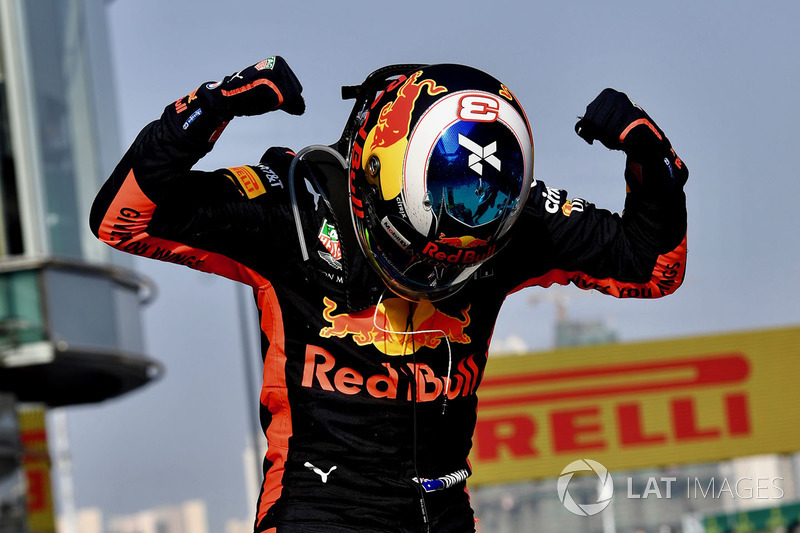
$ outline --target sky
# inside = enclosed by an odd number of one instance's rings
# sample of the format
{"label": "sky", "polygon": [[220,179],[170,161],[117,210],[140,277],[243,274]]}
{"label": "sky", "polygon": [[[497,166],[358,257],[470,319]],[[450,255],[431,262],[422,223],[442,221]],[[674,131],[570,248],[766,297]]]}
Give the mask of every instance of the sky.
{"label": "sky", "polygon": [[[564,305],[571,320],[605,320],[623,342],[690,336],[800,324],[800,309],[794,301],[794,284],[800,260],[800,215],[793,206],[800,193],[798,136],[800,80],[800,36],[796,28],[800,4],[790,0],[757,3],[739,0],[651,2],[611,0],[601,3],[582,0],[559,2],[457,1],[385,3],[229,0],[224,3],[208,0],[116,0],[107,6],[123,151],[146,123],[158,117],[164,107],[208,80],[216,80],[271,55],[283,55],[302,82],[308,111],[300,118],[279,113],[233,120],[214,150],[195,167],[208,170],[256,162],[267,147],[333,143],[339,137],[351,105],[340,99],[340,85],[357,84],[374,68],[400,62],[457,62],[485,69],[511,88],[524,105],[534,133],[536,179],[616,212],[624,203],[623,155],[580,140],[572,130],[577,117],[605,86],[626,92],[656,120],[690,170],[687,277],[682,288],[666,300],[621,301],[569,287],[562,290],[529,289],[509,298],[495,330],[492,352],[516,349],[547,350],[553,346],[556,303]],[[181,267],[137,258],[133,266],[158,284],[158,297],[143,312],[146,352],[166,365],[164,379],[122,398],[69,411],[75,498],[78,507],[99,506],[109,515],[202,497],[207,503],[212,532],[221,531],[227,518],[251,521],[253,505],[246,497],[242,456],[250,430],[248,389],[244,378],[258,357],[252,312],[243,315],[248,334],[243,338],[238,288],[230,282]],[[246,358],[242,338],[251,345]]]}

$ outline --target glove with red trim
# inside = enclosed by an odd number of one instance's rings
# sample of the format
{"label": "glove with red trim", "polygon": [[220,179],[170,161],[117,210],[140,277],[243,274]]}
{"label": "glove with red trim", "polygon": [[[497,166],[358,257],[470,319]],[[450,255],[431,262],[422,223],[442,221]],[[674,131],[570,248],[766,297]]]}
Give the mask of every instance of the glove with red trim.
{"label": "glove with red trim", "polygon": [[[575,126],[576,133],[590,144],[596,139],[609,149],[624,151],[635,164],[647,161],[659,161],[663,163],[670,181],[681,186],[686,183],[688,172],[685,165],[677,155],[664,133],[643,109],[637,105],[624,93],[608,88],[602,91],[587,107],[584,116],[580,117]],[[637,175],[635,179],[641,183],[641,176]],[[634,182],[629,178],[629,185]]]}
{"label": "glove with red trim", "polygon": [[305,110],[305,103],[301,95],[302,87],[299,81],[284,59],[279,56],[272,56],[256,64],[245,68],[217,82],[206,83],[199,90],[211,104],[214,114],[226,121],[236,116],[253,116],[279,109],[293,115],[301,115]]}
{"label": "glove with red trim", "polygon": [[629,151],[659,144],[666,139],[663,132],[642,108],[635,104],[626,94],[607,87],[586,107],[586,112],[579,120],[575,126],[576,133],[590,144],[596,139],[609,149]]}

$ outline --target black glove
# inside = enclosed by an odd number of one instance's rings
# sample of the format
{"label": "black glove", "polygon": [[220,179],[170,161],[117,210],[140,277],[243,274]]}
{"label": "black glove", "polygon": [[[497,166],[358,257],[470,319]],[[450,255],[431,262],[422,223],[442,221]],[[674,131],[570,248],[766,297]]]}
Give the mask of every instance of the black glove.
{"label": "black glove", "polygon": [[627,154],[626,179],[632,190],[643,183],[642,171],[643,165],[655,170],[644,185],[654,190],[660,186],[670,188],[676,186],[681,187],[687,182],[688,170],[682,160],[678,157],[664,133],[643,109],[631,101],[626,94],[607,87],[587,106],[585,115],[579,119],[575,126],[576,133],[590,144],[596,139],[609,149],[622,150]]}
{"label": "black glove", "polygon": [[279,109],[293,115],[301,115],[305,110],[305,103],[302,96],[302,86],[284,59],[279,56],[273,56],[224,78],[219,82],[210,82],[205,84],[197,91],[209,101],[215,115],[226,122],[236,116],[253,116]]}
{"label": "black glove", "polygon": [[623,150],[629,154],[635,154],[645,150],[656,148],[663,148],[663,143],[668,142],[663,132],[642,108],[632,102],[626,94],[607,87],[586,107],[586,112],[579,120],[575,126],[576,133],[590,144],[596,139],[609,149],[616,150]]}

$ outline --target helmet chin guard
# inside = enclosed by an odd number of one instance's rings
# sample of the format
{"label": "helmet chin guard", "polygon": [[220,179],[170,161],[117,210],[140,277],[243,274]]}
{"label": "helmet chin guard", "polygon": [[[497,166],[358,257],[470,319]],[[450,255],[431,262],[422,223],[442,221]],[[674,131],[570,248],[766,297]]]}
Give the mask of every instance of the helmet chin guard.
{"label": "helmet chin guard", "polygon": [[533,146],[531,131],[522,107],[506,86],[482,71],[459,64],[388,66],[373,73],[355,92],[358,99],[338,149],[348,153],[351,216],[358,242],[367,259],[392,291],[410,300],[440,300],[462,288],[482,264],[503,247],[527,197],[532,182]]}

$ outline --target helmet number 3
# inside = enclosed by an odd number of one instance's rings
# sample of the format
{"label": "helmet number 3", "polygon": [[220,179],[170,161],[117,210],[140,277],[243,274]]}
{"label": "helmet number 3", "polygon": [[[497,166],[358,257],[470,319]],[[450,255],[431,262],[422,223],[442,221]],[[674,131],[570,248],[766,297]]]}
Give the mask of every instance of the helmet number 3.
{"label": "helmet number 3", "polygon": [[468,95],[462,97],[459,102],[458,118],[462,120],[476,122],[493,122],[497,120],[499,115],[499,102],[495,99],[489,96],[479,95]]}

